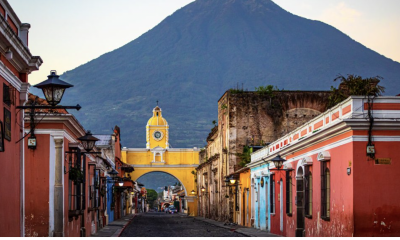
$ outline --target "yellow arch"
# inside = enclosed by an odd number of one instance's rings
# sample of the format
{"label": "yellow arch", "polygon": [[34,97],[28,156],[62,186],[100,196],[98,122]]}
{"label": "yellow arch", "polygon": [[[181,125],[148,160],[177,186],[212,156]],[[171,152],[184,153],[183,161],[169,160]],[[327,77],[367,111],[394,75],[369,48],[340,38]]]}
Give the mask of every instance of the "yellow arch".
{"label": "yellow arch", "polygon": [[129,175],[131,175],[131,179],[134,181],[136,181],[142,177],[148,174],[153,173],[159,172],[160,173],[165,173],[170,175],[177,179],[183,187],[185,191],[185,193],[186,197],[189,193],[190,195],[191,190],[192,190],[194,189],[190,189],[188,190],[185,185],[182,181],[182,180],[175,176],[173,174],[166,171],[156,170],[152,170],[154,171],[151,171],[144,173],[136,178],[135,180],[133,176],[132,178],[132,174]]}
{"label": "yellow arch", "polygon": [[[192,195],[190,191],[196,190],[195,175],[191,172],[194,172],[199,163],[199,151],[197,148],[189,149],[167,149],[159,147],[156,147],[152,149],[148,149],[126,148],[122,149],[122,161],[134,167],[134,171],[130,173],[130,178],[135,181],[142,176],[148,173],[155,172],[163,172],[172,175],[181,183],[185,190],[185,196],[184,198],[187,202],[188,209],[188,214],[192,216],[197,216],[197,199],[196,195]],[[160,153],[161,157],[157,157]]]}

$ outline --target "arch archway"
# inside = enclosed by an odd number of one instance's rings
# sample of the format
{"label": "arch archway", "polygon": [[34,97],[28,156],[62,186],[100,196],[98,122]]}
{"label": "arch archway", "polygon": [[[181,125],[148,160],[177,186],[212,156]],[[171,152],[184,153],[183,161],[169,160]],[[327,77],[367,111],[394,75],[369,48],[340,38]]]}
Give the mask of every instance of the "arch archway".
{"label": "arch archway", "polygon": [[[155,173],[161,173],[166,174],[173,177],[174,178],[178,181],[179,181],[179,182],[183,188],[184,192],[185,192],[185,196],[189,195],[188,194],[188,192],[185,186],[181,180],[172,174],[164,171],[156,170],[154,171],[150,171],[138,177],[137,178],[136,180],[132,179],[132,180],[141,182],[142,183],[144,182],[140,181],[140,178],[145,177],[147,175]],[[154,190],[158,191],[155,189],[154,189]],[[146,188],[146,185],[145,186]]]}

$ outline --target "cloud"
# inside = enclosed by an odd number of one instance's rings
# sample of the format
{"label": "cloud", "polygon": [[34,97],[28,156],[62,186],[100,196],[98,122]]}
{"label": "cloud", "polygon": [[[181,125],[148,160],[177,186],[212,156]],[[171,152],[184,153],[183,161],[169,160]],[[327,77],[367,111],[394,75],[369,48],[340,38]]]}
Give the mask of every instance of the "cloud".
{"label": "cloud", "polygon": [[351,8],[344,3],[345,2],[341,2],[335,6],[332,7],[325,10],[322,14],[320,18],[322,20],[325,22],[337,23],[342,24],[348,24],[356,22],[362,15],[362,13],[356,10]]}

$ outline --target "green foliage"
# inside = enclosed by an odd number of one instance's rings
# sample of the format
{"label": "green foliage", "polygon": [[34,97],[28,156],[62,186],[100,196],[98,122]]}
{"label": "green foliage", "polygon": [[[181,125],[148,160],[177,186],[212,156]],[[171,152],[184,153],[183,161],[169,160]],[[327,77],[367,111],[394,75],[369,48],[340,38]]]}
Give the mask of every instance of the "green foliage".
{"label": "green foliage", "polygon": [[272,85],[268,85],[266,86],[260,86],[255,88],[255,90],[258,94],[267,95],[271,97],[275,97],[274,96],[273,92],[275,91],[279,91],[279,90],[276,85],[275,87]]}
{"label": "green foliage", "polygon": [[334,79],[334,81],[339,80],[341,83],[338,89],[331,87],[332,94],[328,100],[328,109],[343,101],[347,98],[352,95],[365,96],[381,96],[385,91],[385,87],[378,85],[378,84],[382,78],[378,76],[370,78],[365,78],[364,80],[361,76],[353,75],[348,75],[347,78],[341,75]]}
{"label": "green foliage", "polygon": [[214,126],[215,128],[217,121],[215,120],[213,120],[212,123]]}
{"label": "green foliage", "polygon": [[239,94],[244,92],[244,90],[242,89],[229,89],[229,92],[233,94]]}
{"label": "green foliage", "polygon": [[238,154],[239,158],[240,156],[241,161],[239,162],[239,166],[243,167],[247,164],[251,162],[251,153],[253,152],[253,148],[252,148],[248,146],[244,146],[243,148],[243,152],[242,154]]}
{"label": "green foliage", "polygon": [[82,171],[81,172],[80,168],[76,167],[70,167],[69,172],[69,179],[73,181],[75,184],[79,183],[83,181],[84,175]]}
{"label": "green foliage", "polygon": [[157,192],[155,190],[151,189],[147,189],[147,199],[149,203],[153,208],[154,204],[154,201],[157,200],[158,196]]}
{"label": "green foliage", "polygon": [[227,105],[226,104],[222,104],[224,105],[221,105],[221,110],[227,109]]}

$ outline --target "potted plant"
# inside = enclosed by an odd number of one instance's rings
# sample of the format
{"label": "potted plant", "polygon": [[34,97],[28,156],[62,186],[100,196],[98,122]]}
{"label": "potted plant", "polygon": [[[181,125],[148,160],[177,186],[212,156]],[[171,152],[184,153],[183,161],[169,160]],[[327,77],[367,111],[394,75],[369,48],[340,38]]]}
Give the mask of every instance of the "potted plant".
{"label": "potted plant", "polygon": [[69,179],[73,181],[76,184],[81,183],[83,180],[84,176],[82,171],[77,167],[71,167],[69,171]]}
{"label": "potted plant", "polygon": [[105,196],[106,192],[106,188],[107,187],[103,186],[100,191],[101,196]]}

